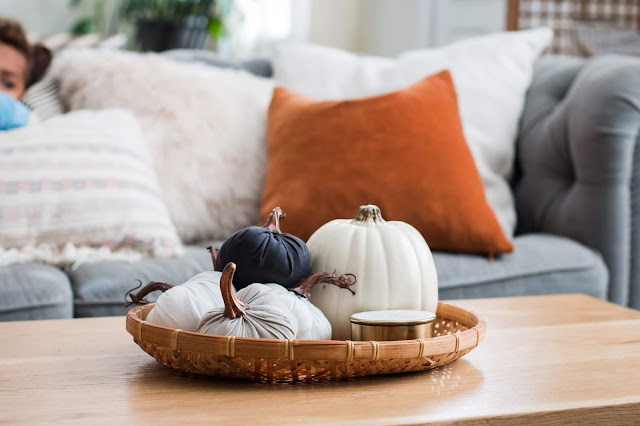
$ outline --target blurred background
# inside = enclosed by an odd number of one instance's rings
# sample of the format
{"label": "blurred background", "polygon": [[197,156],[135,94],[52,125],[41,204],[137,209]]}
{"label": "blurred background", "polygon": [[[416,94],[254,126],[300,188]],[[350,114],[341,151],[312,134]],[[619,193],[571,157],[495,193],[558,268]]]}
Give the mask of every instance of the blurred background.
{"label": "blurred background", "polygon": [[435,47],[465,38],[508,29],[526,28],[544,25],[554,28],[556,35],[552,52],[585,56],[613,52],[635,54],[640,51],[638,32],[640,17],[640,1],[633,0],[335,0],[0,0],[0,14],[16,18],[23,22],[33,41],[40,41],[54,50],[69,45],[98,45],[147,51],[160,51],[175,48],[193,48],[214,50],[226,60],[268,55],[275,42],[287,38],[293,38],[368,54],[388,56],[410,49]]}

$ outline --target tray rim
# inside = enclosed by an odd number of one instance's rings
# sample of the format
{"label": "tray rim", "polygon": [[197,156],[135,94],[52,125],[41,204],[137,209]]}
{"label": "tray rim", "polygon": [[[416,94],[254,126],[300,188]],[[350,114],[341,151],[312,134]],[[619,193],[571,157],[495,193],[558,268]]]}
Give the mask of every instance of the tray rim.
{"label": "tray rim", "polygon": [[306,361],[324,360],[339,361],[367,360],[371,361],[421,358],[432,356],[451,354],[474,349],[485,338],[487,323],[474,313],[444,302],[438,302],[436,324],[444,320],[453,321],[468,327],[467,330],[425,339],[393,341],[310,340],[302,340],[250,338],[228,336],[208,335],[160,326],[149,323],[144,319],[156,304],[149,304],[132,308],[126,316],[126,330],[133,336],[136,343],[142,342],[178,351],[196,352],[208,355],[225,356],[229,358],[242,357]]}

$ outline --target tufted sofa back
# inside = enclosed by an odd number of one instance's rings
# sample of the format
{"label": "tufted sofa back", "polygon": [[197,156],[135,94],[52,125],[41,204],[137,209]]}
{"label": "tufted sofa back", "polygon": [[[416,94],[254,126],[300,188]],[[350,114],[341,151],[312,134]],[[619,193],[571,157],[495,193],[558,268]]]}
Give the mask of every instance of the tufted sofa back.
{"label": "tufted sofa back", "polygon": [[589,59],[549,56],[538,61],[521,120],[517,165],[521,176],[514,186],[519,220],[518,232],[543,232],[566,236],[579,241],[601,253],[610,271],[609,301],[640,307],[640,177],[636,166],[640,161],[640,152],[635,150],[640,131],[640,59],[620,56],[605,56]]}

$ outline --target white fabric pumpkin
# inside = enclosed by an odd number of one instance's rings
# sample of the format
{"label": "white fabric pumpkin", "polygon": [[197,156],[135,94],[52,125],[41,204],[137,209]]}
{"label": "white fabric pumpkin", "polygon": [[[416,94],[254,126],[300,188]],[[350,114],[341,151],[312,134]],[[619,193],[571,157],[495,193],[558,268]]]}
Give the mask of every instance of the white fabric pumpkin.
{"label": "white fabric pumpkin", "polygon": [[338,219],[325,224],[312,235],[307,243],[311,258],[311,272],[335,270],[337,274],[354,273],[358,282],[352,287],[356,295],[341,291],[337,287],[323,284],[314,286],[312,293],[312,302],[325,314],[333,329],[333,338],[341,340],[351,339],[350,316],[357,312],[396,309],[436,311],[438,299],[438,283],[436,269],[430,249],[421,234],[407,223],[396,221],[385,222],[377,205],[361,206],[355,219]]}
{"label": "white fabric pumpkin", "polygon": [[163,293],[158,299],[155,306],[148,315],[146,319],[149,323],[161,326],[195,332],[202,316],[207,312],[216,307],[225,307],[220,289],[220,280],[222,273],[215,271],[206,271],[195,276],[183,284],[172,288]]}
{"label": "white fabric pumpkin", "polygon": [[271,283],[265,285],[280,295],[280,299],[296,317],[299,324],[299,328],[295,338],[306,340],[330,340],[332,335],[332,330],[331,325],[323,313],[305,297],[297,294],[287,289],[279,284]]}
{"label": "white fabric pumpkin", "polygon": [[223,270],[220,287],[225,304],[221,307],[215,308],[206,313],[202,318],[196,330],[200,333],[218,335],[257,338],[286,339],[295,339],[299,326],[297,317],[285,304],[281,293],[263,284],[255,283],[244,288],[235,294],[231,285],[233,274],[236,268],[235,264],[230,262]]}

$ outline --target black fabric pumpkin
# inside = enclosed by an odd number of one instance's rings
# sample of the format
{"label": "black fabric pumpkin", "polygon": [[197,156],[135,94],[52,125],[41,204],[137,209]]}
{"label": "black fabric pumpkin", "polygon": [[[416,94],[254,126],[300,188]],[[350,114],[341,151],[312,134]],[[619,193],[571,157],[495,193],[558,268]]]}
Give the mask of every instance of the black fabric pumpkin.
{"label": "black fabric pumpkin", "polygon": [[264,226],[252,226],[236,232],[229,237],[223,244],[218,253],[216,261],[216,270],[221,271],[228,262],[236,263],[237,267],[233,282],[237,291],[255,282],[262,283],[277,283],[287,288],[295,287],[310,274],[310,256],[307,246],[304,241],[292,235],[280,232],[279,220],[284,219],[285,215],[280,208],[276,206]]}

